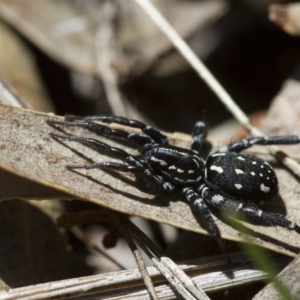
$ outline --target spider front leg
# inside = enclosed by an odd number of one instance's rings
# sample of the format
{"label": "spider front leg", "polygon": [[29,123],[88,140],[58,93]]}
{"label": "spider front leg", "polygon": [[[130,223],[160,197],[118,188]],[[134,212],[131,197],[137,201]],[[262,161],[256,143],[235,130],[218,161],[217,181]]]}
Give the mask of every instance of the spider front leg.
{"label": "spider front leg", "polygon": [[204,228],[210,233],[217,243],[221,251],[225,254],[226,258],[229,263],[232,263],[231,259],[226,249],[224,240],[221,237],[221,235],[219,229],[215,223],[206,205],[204,200],[193,188],[189,187],[190,188],[185,188],[183,189],[183,193],[195,214],[197,220],[202,220]]}
{"label": "spider front leg", "polygon": [[159,176],[154,174],[152,170],[148,168],[136,158],[125,151],[121,149],[116,147],[112,147],[107,144],[95,139],[89,138],[79,137],[70,135],[66,135],[51,133],[50,135],[55,138],[62,138],[71,141],[79,142],[88,146],[95,149],[100,152],[118,159],[125,161],[128,165],[118,163],[110,162],[97,163],[81,165],[68,165],[67,168],[70,169],[92,169],[96,168],[103,169],[109,169],[124,172],[130,172],[134,174],[152,189],[158,192],[169,192],[173,191],[174,187],[171,183],[165,181]]}
{"label": "spider front leg", "polygon": [[98,115],[94,116],[80,117],[72,115],[66,115],[65,117],[66,121],[70,121],[75,122],[78,120],[89,122],[98,121],[106,123],[115,123],[127,126],[134,128],[138,128],[154,141],[155,143],[162,144],[168,144],[168,141],[166,136],[159,130],[151,126],[138,121],[121,117],[112,116]]}
{"label": "spider front leg", "polygon": [[237,153],[253,146],[254,145],[276,145],[295,144],[299,144],[300,142],[300,137],[295,135],[290,135],[292,136],[286,136],[264,137],[254,137],[247,139],[243,139],[232,143],[227,146],[220,148],[218,152],[235,152]]}
{"label": "spider front leg", "polygon": [[63,121],[54,120],[50,119],[46,122],[51,125],[60,125],[74,127],[80,127],[88,129],[88,130],[97,134],[106,136],[119,138],[128,140],[137,144],[143,146],[150,143],[156,142],[150,137],[148,135],[136,133],[130,133],[122,130],[110,128],[110,127],[89,121],[87,121],[83,118],[79,119],[74,117],[74,119]]}
{"label": "spider front leg", "polygon": [[232,199],[227,198],[214,192],[207,187],[203,187],[199,189],[201,190],[201,195],[205,201],[221,210],[234,211],[240,212],[246,216],[256,220],[260,220],[264,222],[282,227],[287,229],[292,230],[300,234],[300,227],[294,222],[287,220],[284,216],[273,213],[266,212],[254,206],[249,205]]}

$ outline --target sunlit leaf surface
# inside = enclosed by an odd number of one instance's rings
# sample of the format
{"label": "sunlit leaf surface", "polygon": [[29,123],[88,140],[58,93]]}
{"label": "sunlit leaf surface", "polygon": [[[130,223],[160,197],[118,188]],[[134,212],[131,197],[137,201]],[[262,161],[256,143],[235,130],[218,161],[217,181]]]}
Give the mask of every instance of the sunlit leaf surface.
{"label": "sunlit leaf surface", "polygon": [[[48,135],[58,130],[46,124],[47,119],[57,117],[22,109],[5,106],[0,106],[0,111],[2,119],[1,126],[0,160],[1,168],[17,175],[52,188],[80,199],[88,201],[131,215],[135,215],[158,221],[189,230],[205,233],[193,216],[188,205],[183,202],[181,193],[170,196],[158,196],[148,193],[146,188],[136,183],[134,175],[129,174],[112,174],[99,170],[84,170],[71,171],[66,169],[67,164],[83,164],[89,162],[113,161],[113,159],[99,153],[83,145],[73,142],[55,140]],[[247,225],[256,235],[253,242],[273,250],[291,255],[299,252],[300,242],[300,236],[287,230],[270,226]],[[277,173],[279,178],[281,195],[281,199],[277,199],[274,205],[263,208],[280,213],[286,213],[286,217],[300,224],[299,207],[297,197],[300,191],[299,184],[295,178],[281,168]],[[241,235],[229,226],[216,219],[217,224],[222,232],[223,237],[234,240],[241,240]],[[169,136],[172,144],[189,147],[189,137],[182,134],[175,133]],[[64,128],[68,133],[87,136],[96,136],[87,131],[79,128]],[[95,137],[136,154],[136,150],[102,137]],[[24,198],[21,192],[15,189],[15,197]],[[262,156],[272,163],[274,161],[268,156]],[[40,198],[37,190],[36,198]]]}

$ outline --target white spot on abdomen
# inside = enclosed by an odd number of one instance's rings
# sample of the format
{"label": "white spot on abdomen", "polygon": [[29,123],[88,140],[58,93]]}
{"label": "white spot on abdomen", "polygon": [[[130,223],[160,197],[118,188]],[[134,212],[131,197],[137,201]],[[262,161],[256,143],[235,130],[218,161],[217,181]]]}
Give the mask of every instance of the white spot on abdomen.
{"label": "white spot on abdomen", "polygon": [[239,156],[236,158],[243,161],[245,161],[245,159],[243,157]]}
{"label": "white spot on abdomen", "polygon": [[240,184],[234,184],[234,185],[239,191],[242,187],[242,185]]}
{"label": "white spot on abdomen", "polygon": [[270,187],[268,187],[263,184],[261,184],[260,187],[261,191],[266,192],[264,193],[268,193],[270,191]]}
{"label": "white spot on abdomen", "polygon": [[244,172],[240,169],[235,169],[236,174],[244,174]]}
{"label": "white spot on abdomen", "polygon": [[218,172],[219,173],[223,173],[223,168],[213,165],[210,167],[210,170],[214,170]]}
{"label": "white spot on abdomen", "polygon": [[255,172],[253,172],[249,173],[253,176],[255,176]]}

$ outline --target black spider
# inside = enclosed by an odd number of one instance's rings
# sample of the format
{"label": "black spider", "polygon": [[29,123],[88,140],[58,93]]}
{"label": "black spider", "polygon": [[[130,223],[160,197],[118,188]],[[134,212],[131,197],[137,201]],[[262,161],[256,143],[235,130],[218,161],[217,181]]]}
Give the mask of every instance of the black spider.
{"label": "black spider", "polygon": [[[132,173],[147,185],[158,193],[163,192],[171,193],[176,187],[180,188],[185,198],[190,205],[197,217],[204,221],[204,225],[209,233],[213,236],[221,249],[230,262],[230,259],[219,231],[207,207],[207,203],[220,209],[240,212],[251,218],[257,219],[295,231],[300,234],[300,226],[284,218],[284,216],[259,210],[256,205],[268,202],[278,194],[278,182],[273,168],[264,160],[248,154],[240,154],[241,151],[255,145],[295,144],[300,143],[300,136],[255,137],[234,142],[209,155],[206,161],[200,156],[201,147],[206,134],[206,125],[202,122],[196,122],[192,135],[191,150],[172,146],[168,144],[167,138],[162,132],[155,128],[137,121],[115,116],[98,116],[82,117],[67,115],[64,121],[48,120],[48,124],[82,127],[99,134],[129,140],[139,145],[140,156],[133,156],[119,148],[112,147],[96,139],[51,133],[53,137],[76,141],[96,148],[100,151],[123,161],[127,164],[111,162],[98,163],[83,165],[68,165],[69,169],[84,168],[89,169],[93,168],[108,169]],[[144,133],[129,133],[122,130],[114,129],[98,123],[97,122],[116,123],[140,129]]]}

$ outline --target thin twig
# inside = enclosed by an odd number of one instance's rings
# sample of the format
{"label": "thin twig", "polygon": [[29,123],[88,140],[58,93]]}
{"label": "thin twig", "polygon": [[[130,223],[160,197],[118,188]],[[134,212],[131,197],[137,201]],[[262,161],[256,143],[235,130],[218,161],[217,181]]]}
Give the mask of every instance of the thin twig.
{"label": "thin twig", "polygon": [[195,53],[179,35],[174,29],[171,24],[167,21],[150,1],[146,0],[134,0],[144,11],[158,27],[167,37],[184,58],[188,61],[191,66],[206,83],[212,90],[220,99],[223,103],[233,114],[238,121],[250,131],[251,131],[253,127],[248,117],[244,113],[237,105],[232,98],[215,78],[198,57]]}
{"label": "thin twig", "polygon": [[114,114],[126,116],[126,109],[122,98],[117,87],[117,75],[112,68],[112,62],[116,56],[115,45],[114,31],[112,26],[113,22],[112,21],[116,14],[116,10],[115,3],[111,1],[105,1],[102,8],[103,12],[103,20],[100,25],[95,37],[96,68],[98,76],[102,79],[106,94],[107,94],[108,102]]}
{"label": "thin twig", "polygon": [[[0,292],[0,299],[7,300],[25,300],[30,299],[34,300],[49,299],[85,299],[92,295],[98,299],[115,299],[122,296],[124,299],[124,290],[128,290],[131,286],[130,299],[147,299],[148,292],[141,287],[141,276],[138,270],[134,269],[89,276],[39,284],[18,288],[11,289]],[[238,285],[247,284],[263,280],[267,276],[265,272],[253,269],[253,263],[246,260],[245,255],[241,253],[236,253],[232,255],[233,261],[241,263],[239,268],[234,268],[235,278],[230,278],[224,274],[224,271],[216,271],[216,267],[224,266],[224,260],[218,256],[191,260],[179,266],[182,269],[193,274],[193,279],[199,287],[201,287],[207,291],[225,290]],[[175,298],[174,289],[165,284],[165,280],[160,275],[156,268],[151,266],[146,268],[150,275],[154,279],[157,284],[157,289],[164,298]],[[289,258],[278,256],[272,262],[280,269],[289,262]]]}
{"label": "thin twig", "polygon": [[113,64],[118,55],[118,47],[116,42],[114,29],[113,26],[117,11],[116,2],[107,0],[103,3],[102,12],[103,19],[95,36],[95,46],[96,68],[97,74],[102,80],[109,104],[113,114],[121,116],[143,120],[143,116],[122,96],[118,87],[118,75],[115,69],[113,68]]}
{"label": "thin twig", "polygon": [[121,215],[120,213],[115,212],[111,211],[111,216],[112,214],[113,219],[122,235],[126,241],[134,256],[137,263],[138,268],[140,272],[145,284],[151,298],[152,299],[157,300],[158,298],[155,291],[153,283],[149,274],[147,271],[145,264],[140,254],[138,249],[133,240],[132,235],[130,229],[123,220],[124,219]]}
{"label": "thin twig", "polygon": [[186,299],[202,299],[204,300],[209,299],[203,290],[199,288],[197,288],[192,279],[185,274],[172,260],[164,256],[162,252],[152,240],[130,221],[128,220],[124,220],[134,233],[136,241],[139,245],[151,259],[154,264],[159,270],[168,280],[172,284],[173,284],[181,295]]}

